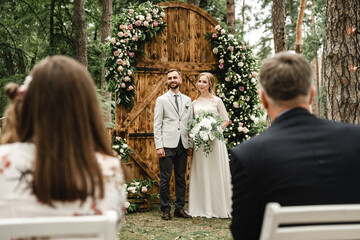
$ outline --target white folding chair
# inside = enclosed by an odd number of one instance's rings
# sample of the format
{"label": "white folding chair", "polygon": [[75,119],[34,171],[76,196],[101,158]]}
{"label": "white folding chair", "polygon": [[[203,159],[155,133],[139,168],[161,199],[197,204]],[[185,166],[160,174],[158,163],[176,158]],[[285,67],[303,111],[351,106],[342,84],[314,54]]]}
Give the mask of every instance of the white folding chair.
{"label": "white folding chair", "polygon": [[290,206],[282,207],[277,203],[268,203],[266,207],[261,233],[260,240],[329,240],[360,240],[360,204],[328,205],[296,206]]}
{"label": "white folding chair", "polygon": [[117,213],[114,211],[107,211],[104,215],[88,216],[67,216],[45,217],[21,218],[16,218],[0,219],[0,240],[8,240],[12,238],[27,238],[34,237],[32,238],[62,239],[80,239],[103,240],[112,240],[117,239],[117,231],[116,227],[117,221]]}

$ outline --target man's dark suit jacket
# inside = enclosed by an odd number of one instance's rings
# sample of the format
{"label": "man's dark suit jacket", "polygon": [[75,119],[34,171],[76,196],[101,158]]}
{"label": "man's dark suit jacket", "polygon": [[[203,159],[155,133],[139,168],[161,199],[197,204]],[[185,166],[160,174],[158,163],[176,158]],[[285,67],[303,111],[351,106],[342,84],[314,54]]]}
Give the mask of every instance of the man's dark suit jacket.
{"label": "man's dark suit jacket", "polygon": [[231,229],[234,239],[247,240],[259,240],[265,206],[269,202],[278,202],[281,206],[303,205],[360,203],[360,127],[316,118],[303,108],[296,108],[288,111],[276,118],[272,126],[264,132],[237,146],[231,152],[232,160],[230,165],[231,169],[233,189],[233,207]]}

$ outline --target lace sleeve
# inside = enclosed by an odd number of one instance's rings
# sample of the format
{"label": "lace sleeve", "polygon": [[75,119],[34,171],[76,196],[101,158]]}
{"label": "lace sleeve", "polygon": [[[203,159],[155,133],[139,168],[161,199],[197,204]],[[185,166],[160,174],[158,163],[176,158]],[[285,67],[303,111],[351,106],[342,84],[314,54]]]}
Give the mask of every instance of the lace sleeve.
{"label": "lace sleeve", "polygon": [[229,121],[229,117],[224,104],[222,100],[218,97],[216,99],[216,104],[217,110],[224,120]]}

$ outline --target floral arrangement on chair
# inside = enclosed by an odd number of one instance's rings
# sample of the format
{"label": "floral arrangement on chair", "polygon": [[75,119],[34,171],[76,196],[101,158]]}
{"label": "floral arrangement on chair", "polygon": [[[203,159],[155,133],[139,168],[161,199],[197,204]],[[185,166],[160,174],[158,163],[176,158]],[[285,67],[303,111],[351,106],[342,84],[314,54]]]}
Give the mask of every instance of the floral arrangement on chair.
{"label": "floral arrangement on chair", "polygon": [[196,152],[202,145],[203,147],[205,156],[208,156],[212,150],[212,141],[216,138],[222,141],[224,141],[223,131],[222,126],[223,120],[220,115],[215,115],[211,113],[203,111],[200,111],[198,117],[193,119],[190,123],[190,127],[189,128],[190,132],[189,136],[193,139]]}
{"label": "floral arrangement on chair", "polygon": [[154,5],[149,1],[146,2],[126,10],[121,14],[115,17],[112,24],[112,31],[105,44],[105,51],[106,57],[104,65],[106,69],[105,77],[108,84],[108,92],[115,92],[117,104],[120,104],[131,109],[134,105],[135,87],[134,74],[136,71],[136,62],[139,56],[143,55],[143,51],[141,49],[146,42],[150,40],[166,27],[166,24],[162,21],[165,14],[164,10],[160,7]]}
{"label": "floral arrangement on chair", "polygon": [[159,194],[157,193],[150,193],[150,189],[151,191],[153,184],[157,184],[156,180],[149,179],[145,180],[141,178],[142,179],[135,179],[131,182],[127,184],[126,188],[126,192],[128,197],[128,201],[126,204],[127,212],[135,212],[141,209],[141,203],[142,203],[146,204],[148,209],[149,199],[155,199],[159,198]]}
{"label": "floral arrangement on chair", "polygon": [[133,151],[127,144],[127,143],[126,139],[122,139],[121,137],[113,137],[112,145],[112,149],[114,153],[114,155],[118,157],[121,160],[126,163],[128,160],[129,156]]}

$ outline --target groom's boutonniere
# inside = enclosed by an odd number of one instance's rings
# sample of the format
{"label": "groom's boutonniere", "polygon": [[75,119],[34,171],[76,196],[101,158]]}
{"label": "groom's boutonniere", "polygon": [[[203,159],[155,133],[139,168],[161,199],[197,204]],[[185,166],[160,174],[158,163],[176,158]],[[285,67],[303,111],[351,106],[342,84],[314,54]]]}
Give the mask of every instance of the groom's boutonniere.
{"label": "groom's boutonniere", "polygon": [[185,106],[186,111],[189,107],[190,106],[188,102]]}

